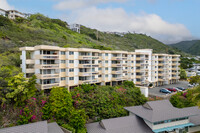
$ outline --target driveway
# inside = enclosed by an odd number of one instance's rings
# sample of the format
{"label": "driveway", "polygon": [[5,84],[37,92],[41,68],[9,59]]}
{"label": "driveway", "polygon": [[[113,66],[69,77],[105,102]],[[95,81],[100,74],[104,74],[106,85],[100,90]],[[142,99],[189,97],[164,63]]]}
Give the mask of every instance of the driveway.
{"label": "driveway", "polygon": [[[166,88],[181,87],[188,88],[188,84],[190,84],[186,81],[179,81],[179,82],[175,84],[171,84],[157,87],[151,88],[149,90],[149,95],[154,96],[162,97],[165,98],[169,96],[171,96],[167,94],[167,95],[164,93],[159,92],[161,88]],[[175,94],[174,92],[173,94]]]}

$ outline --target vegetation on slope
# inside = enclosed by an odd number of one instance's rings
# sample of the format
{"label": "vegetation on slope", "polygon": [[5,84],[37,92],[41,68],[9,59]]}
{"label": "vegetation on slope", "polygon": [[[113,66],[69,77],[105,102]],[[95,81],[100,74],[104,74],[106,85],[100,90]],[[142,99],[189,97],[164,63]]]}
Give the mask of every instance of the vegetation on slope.
{"label": "vegetation on slope", "polygon": [[55,121],[60,125],[70,130],[74,133],[86,133],[85,125],[87,120],[90,119],[90,121],[97,121],[106,118],[110,118],[124,116],[128,115],[128,113],[123,107],[129,106],[140,105],[144,104],[147,100],[144,95],[142,95],[139,88],[135,87],[134,83],[130,81],[123,82],[123,85],[114,87],[108,86],[94,86],[85,84],[79,87],[74,88],[73,92],[68,92],[67,88],[58,87],[52,88],[49,95],[43,94],[43,92],[38,92],[35,86],[36,81],[35,76],[29,79],[24,78],[21,73],[13,77],[7,79],[9,86],[5,89],[0,88],[0,106],[1,104],[0,113],[0,128],[8,127],[17,125],[21,125],[42,120]]}
{"label": "vegetation on slope", "polygon": [[155,53],[163,53],[176,54],[180,54],[184,55],[184,53],[179,50],[172,48],[153,38],[144,34],[136,34],[128,33],[123,36],[118,35],[114,34],[106,33],[95,30],[97,29],[92,29],[82,26],[81,29],[81,34],[84,34],[91,37],[92,39],[97,40],[103,44],[109,44],[109,47],[111,47],[114,49],[124,50],[129,51],[133,51],[136,49],[153,49]]}
{"label": "vegetation on slope", "polygon": [[190,54],[195,55],[200,55],[200,40],[194,40],[190,41],[183,41],[175,44],[171,44],[170,46],[175,48],[179,48],[178,49]]}
{"label": "vegetation on slope", "polygon": [[[200,108],[200,86],[198,86],[191,89],[188,89],[187,92],[179,92],[175,95],[174,95],[170,98],[170,102],[171,102],[173,106],[180,108],[195,106],[199,106]],[[191,77],[190,76],[189,82],[190,80],[190,84],[200,84],[200,77],[198,74],[197,76]]]}
{"label": "vegetation on slope", "polygon": [[0,15],[0,52],[4,52],[6,50],[13,51],[17,51],[19,47],[25,46],[46,45],[52,45],[66,47],[73,47],[77,48],[82,47],[89,48],[102,49],[106,49],[134,51],[136,49],[149,48],[154,49],[154,52],[168,53],[172,54],[175,53],[179,53],[183,54],[183,53],[164,44],[150,37],[143,34],[133,34],[129,33],[123,36],[98,32],[98,36],[96,30],[87,28],[81,25],[81,34],[72,31],[67,27],[67,23],[62,21],[58,19],[51,19],[40,14],[36,14],[27,19],[20,18],[15,20],[14,21]]}

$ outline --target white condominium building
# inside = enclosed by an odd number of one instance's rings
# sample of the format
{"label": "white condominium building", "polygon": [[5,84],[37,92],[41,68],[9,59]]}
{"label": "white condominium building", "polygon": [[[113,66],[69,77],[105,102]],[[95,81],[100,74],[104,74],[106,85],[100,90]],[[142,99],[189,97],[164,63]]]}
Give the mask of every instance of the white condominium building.
{"label": "white condominium building", "polygon": [[119,51],[113,51],[92,49],[82,48],[63,48],[55,46],[39,45],[34,47],[23,47],[19,50],[23,52],[21,56],[22,63],[21,68],[26,77],[29,77],[34,74],[37,76],[38,87],[43,90],[45,89],[49,89],[55,86],[61,86],[66,87],[70,89],[74,87],[85,83],[101,85],[116,85],[121,83],[126,80],[133,81],[136,85],[145,86],[152,84],[155,86],[160,86],[165,84],[169,84],[176,83],[179,79],[179,60],[180,55],[157,54],[153,54],[153,49],[143,49],[135,50],[135,52]]}

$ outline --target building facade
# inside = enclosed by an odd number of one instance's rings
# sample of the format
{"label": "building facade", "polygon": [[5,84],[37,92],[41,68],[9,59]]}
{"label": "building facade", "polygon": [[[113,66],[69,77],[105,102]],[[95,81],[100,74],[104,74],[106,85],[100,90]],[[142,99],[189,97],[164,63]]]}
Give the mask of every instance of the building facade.
{"label": "building facade", "polygon": [[88,133],[123,133],[176,133],[188,133],[199,132],[200,130],[200,110],[197,106],[193,107],[183,108],[180,109],[175,107],[171,104],[169,100],[159,100],[157,101],[150,101],[140,106],[125,107],[125,109],[129,112],[129,116],[114,118],[103,120],[99,122],[92,123],[86,124],[87,130]]}
{"label": "building facade", "polygon": [[16,10],[6,10],[0,9],[0,15],[2,15],[9,18],[10,19],[23,18],[25,18],[30,17],[30,14],[28,14],[22,13]]}
{"label": "building facade", "polygon": [[39,88],[43,90],[52,88],[54,86],[61,86],[71,88],[85,83],[101,85],[116,85],[121,83],[126,80],[133,81],[136,85],[141,86],[147,86],[151,84],[155,86],[160,86],[166,84],[170,84],[178,82],[179,78],[179,55],[157,54],[153,54],[153,50],[149,49],[143,49],[135,50],[135,52],[119,51],[113,51],[92,49],[80,48],[63,48],[55,46],[38,45],[34,47],[25,47],[19,48],[22,52],[21,58],[22,62],[21,66],[22,70],[26,77],[29,77],[34,74],[37,76],[37,83],[39,84]]}
{"label": "building facade", "polygon": [[69,28],[73,31],[80,33],[80,24],[72,24],[68,26],[70,27]]}

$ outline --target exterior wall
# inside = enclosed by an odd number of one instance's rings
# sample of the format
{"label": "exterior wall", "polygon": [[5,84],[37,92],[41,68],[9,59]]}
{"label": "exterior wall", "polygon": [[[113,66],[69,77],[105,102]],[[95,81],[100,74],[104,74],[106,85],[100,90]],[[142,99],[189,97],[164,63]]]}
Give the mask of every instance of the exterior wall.
{"label": "exterior wall", "polygon": [[147,125],[153,130],[159,129],[163,128],[170,127],[178,125],[186,124],[190,122],[189,121],[187,118],[187,120],[183,120],[179,121],[166,123],[156,125],[152,125],[154,124],[149,122],[145,120],[144,120]]}
{"label": "exterior wall", "polygon": [[148,87],[138,86],[135,87],[139,87],[142,94],[144,94],[145,97],[148,97],[148,92],[149,94]]}
{"label": "exterior wall", "polygon": [[[136,85],[141,86],[148,86],[151,82],[156,86],[166,83],[167,85],[171,79],[169,78],[170,74],[168,71],[171,66],[168,61],[169,57],[175,57],[177,62],[173,62],[174,66],[173,69],[177,70],[177,71],[172,74],[178,75],[178,64],[179,56],[177,55],[158,54],[156,55],[152,54],[152,49],[141,49],[134,52],[120,51],[109,51],[105,50],[103,51],[95,49],[77,48],[62,48],[55,46],[40,45],[33,47],[24,47],[19,49],[22,51],[22,65],[21,65],[23,72],[28,73],[36,74],[38,79],[37,83],[40,84],[41,89],[48,89],[55,85],[58,86],[64,86],[69,88],[73,86],[77,86],[84,83],[107,85],[105,84],[116,85],[126,80],[133,81]],[[165,77],[163,76],[159,78],[159,71],[166,72],[167,76]],[[26,52],[31,51],[31,55],[30,59],[26,59]],[[141,90],[144,92],[145,96],[148,96],[148,89],[145,88]],[[176,81],[180,80],[178,76],[172,78]],[[157,58],[160,56],[166,59]],[[27,65],[32,67],[30,68],[26,68]],[[159,66],[163,66],[162,70]],[[163,63],[159,63],[160,60]],[[168,63],[168,66],[164,65]],[[57,73],[51,73],[55,71]]]}
{"label": "exterior wall", "polygon": [[189,133],[193,133],[198,132],[200,131],[200,126],[196,126],[194,127],[189,127]]}

